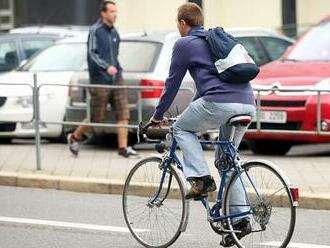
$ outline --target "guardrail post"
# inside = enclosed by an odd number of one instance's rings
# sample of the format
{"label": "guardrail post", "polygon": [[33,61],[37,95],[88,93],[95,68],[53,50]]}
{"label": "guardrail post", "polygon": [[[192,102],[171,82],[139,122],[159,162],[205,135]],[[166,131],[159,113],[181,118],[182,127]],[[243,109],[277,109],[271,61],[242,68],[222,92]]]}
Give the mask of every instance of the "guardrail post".
{"label": "guardrail post", "polygon": [[258,132],[262,131],[261,130],[261,124],[260,119],[261,115],[260,117],[261,113],[261,103],[260,94],[260,90],[257,90],[257,103],[256,114],[257,120],[256,127]]}
{"label": "guardrail post", "polygon": [[317,94],[317,134],[320,134],[321,132],[321,108],[320,93],[321,93],[318,89]]}
{"label": "guardrail post", "polygon": [[86,92],[87,100],[86,98],[87,102],[86,111],[86,116],[89,124],[91,121],[91,111],[90,107],[91,97],[90,92],[88,88],[86,89],[85,87]]}
{"label": "guardrail post", "polygon": [[33,104],[34,118],[35,136],[36,156],[36,160],[37,170],[41,170],[41,165],[40,146],[40,139],[41,141],[40,134],[40,116],[39,103],[39,95],[37,79],[37,75],[35,72],[33,75]]}
{"label": "guardrail post", "polygon": [[138,124],[142,122],[142,117],[143,119],[142,114],[142,102],[141,91],[137,91],[138,101],[137,100],[138,110]]}

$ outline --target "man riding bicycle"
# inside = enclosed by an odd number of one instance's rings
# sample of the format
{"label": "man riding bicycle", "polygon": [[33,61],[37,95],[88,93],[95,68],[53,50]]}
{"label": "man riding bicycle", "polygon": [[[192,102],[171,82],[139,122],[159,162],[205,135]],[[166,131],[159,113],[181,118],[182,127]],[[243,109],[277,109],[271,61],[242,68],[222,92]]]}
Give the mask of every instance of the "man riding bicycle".
{"label": "man riding bicycle", "polygon": [[[173,127],[174,135],[183,153],[183,170],[186,177],[192,186],[185,197],[186,199],[199,198],[207,195],[207,193],[216,190],[216,185],[213,178],[210,173],[207,163],[204,157],[202,147],[197,137],[197,133],[216,128],[220,128],[220,133],[219,138],[225,140],[229,140],[230,130],[228,121],[231,117],[239,115],[255,116],[255,100],[252,88],[249,82],[237,84],[232,82],[226,82],[220,79],[219,74],[214,73],[215,66],[206,40],[199,37],[204,35],[207,31],[203,28],[204,22],[204,17],[201,9],[197,4],[191,3],[187,3],[179,7],[177,17],[177,27],[182,37],[174,45],[170,69],[168,78],[166,79],[165,88],[155,112],[151,120],[155,125],[159,125],[164,119],[164,114],[171,105],[180,87],[182,80],[188,70],[195,82],[197,91],[196,95],[194,99],[178,119]],[[245,228],[248,224],[248,220],[245,219],[237,221],[237,225],[240,229]],[[235,145],[238,146],[243,136],[245,129],[242,129],[241,135],[235,138]],[[244,193],[238,190],[234,197],[244,197]],[[217,151],[217,156],[220,156],[220,151]]]}

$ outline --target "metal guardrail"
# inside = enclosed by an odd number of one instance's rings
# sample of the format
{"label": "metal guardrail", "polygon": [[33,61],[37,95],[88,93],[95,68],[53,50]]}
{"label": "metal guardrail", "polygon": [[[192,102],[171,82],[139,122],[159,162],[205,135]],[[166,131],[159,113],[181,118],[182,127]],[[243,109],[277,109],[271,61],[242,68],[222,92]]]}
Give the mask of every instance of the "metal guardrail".
{"label": "metal guardrail", "polygon": [[[41,95],[39,93],[41,88],[47,86],[71,87],[86,88],[93,88],[116,89],[123,89],[132,90],[137,92],[138,99],[136,104],[138,109],[138,123],[135,125],[122,125],[107,123],[80,122],[72,122],[66,121],[54,122],[38,120],[40,124],[49,124],[72,125],[83,125],[97,127],[121,127],[125,128],[138,129],[139,125],[138,124],[143,121],[142,110],[142,100],[140,92],[146,90],[163,90],[164,87],[160,86],[129,86],[107,85],[100,85],[92,84],[94,85],[80,84],[74,84],[74,86],[65,84],[46,84],[41,85],[37,87],[37,95]],[[188,91],[194,94],[194,90],[189,87],[181,87],[179,91]],[[90,117],[90,105],[91,104],[87,103],[86,108],[86,115]],[[89,119],[91,118],[86,118]]]}
{"label": "metal guardrail", "polygon": [[[139,122],[143,121],[142,110],[142,104],[141,91],[146,90],[157,90],[155,89],[163,90],[164,87],[160,86],[134,86],[112,85],[99,85],[95,84],[91,85],[85,84],[76,84],[72,85],[64,84],[54,84],[48,83],[37,85],[37,77],[34,73],[34,88],[33,86],[34,112],[35,132],[36,156],[37,170],[41,170],[41,165],[40,142],[41,138],[40,133],[40,124],[47,124],[70,125],[80,125],[96,127],[114,127],[118,128],[118,127],[135,129],[139,129]],[[127,125],[107,123],[96,123],[90,122],[90,110],[89,97],[86,110],[89,122],[80,122],[60,121],[56,122],[52,121],[44,121],[40,119],[39,97],[41,88],[46,86],[61,87],[67,87],[90,88],[118,89],[133,90],[137,92],[138,99],[136,104],[138,109],[138,123],[135,125]],[[188,91],[194,94],[194,90],[189,87],[181,87],[179,91]]]}
{"label": "metal guardrail", "polygon": [[[330,135],[330,132],[321,131],[322,112],[321,114],[321,94],[330,94],[330,90],[323,90],[312,88],[300,88],[302,89],[294,88],[254,88],[256,95],[257,110],[256,129],[252,130],[248,130],[248,132],[269,133],[298,134],[307,134]],[[261,127],[260,112],[261,114],[261,98],[262,92],[272,93],[283,92],[308,92],[317,96],[316,106],[317,118],[317,128],[315,131],[295,130],[285,130],[263,129]],[[78,122],[60,121],[56,122],[52,121],[44,121],[40,119],[40,102],[39,104],[40,89],[45,86],[62,87],[73,87],[72,85],[64,84],[38,84],[36,73],[33,76],[33,84],[24,83],[20,84],[0,83],[0,85],[28,86],[31,88],[33,97],[33,115],[30,121],[34,123],[35,133],[36,157],[36,164],[37,170],[41,170],[41,160],[40,147],[41,145],[40,124],[76,125],[83,125],[97,127],[122,127],[126,128],[137,129],[139,125],[122,125],[107,123]],[[164,89],[160,86],[127,86],[105,85],[95,85],[75,84],[74,87],[87,88],[100,88],[117,89],[119,88],[137,91],[138,99],[137,103],[138,111],[138,122],[142,121],[142,101],[140,91],[147,90]],[[188,87],[180,88],[180,90],[189,91],[194,94],[194,90]],[[90,116],[89,104],[87,104],[86,113],[87,111],[87,116]]]}

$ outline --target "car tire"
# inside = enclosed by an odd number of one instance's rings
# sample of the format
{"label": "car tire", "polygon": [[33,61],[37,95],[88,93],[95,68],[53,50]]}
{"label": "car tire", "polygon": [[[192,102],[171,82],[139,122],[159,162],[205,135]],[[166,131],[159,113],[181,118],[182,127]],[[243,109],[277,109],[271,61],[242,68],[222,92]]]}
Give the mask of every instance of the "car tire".
{"label": "car tire", "polygon": [[[67,137],[68,133],[73,132],[75,128],[74,126],[62,125],[62,130],[60,134],[60,136],[52,138],[48,138],[49,141],[52,142],[56,143],[60,143],[64,144],[67,143]],[[63,121],[66,121],[65,117]]]}
{"label": "car tire", "polygon": [[292,146],[292,144],[286,141],[266,140],[250,140],[249,139],[248,144],[253,153],[263,155],[284,155],[289,151]]}
{"label": "car tire", "polygon": [[0,138],[0,144],[10,144],[12,140],[12,138]]}

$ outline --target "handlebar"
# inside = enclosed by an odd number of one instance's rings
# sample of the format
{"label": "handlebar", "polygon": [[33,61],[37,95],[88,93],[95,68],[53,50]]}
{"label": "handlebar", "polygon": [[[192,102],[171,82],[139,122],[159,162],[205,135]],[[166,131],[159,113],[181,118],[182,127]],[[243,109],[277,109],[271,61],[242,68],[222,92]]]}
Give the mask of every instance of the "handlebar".
{"label": "handlebar", "polygon": [[[156,123],[154,122],[150,121],[144,125],[142,121],[141,123],[140,121],[138,130],[137,132],[138,142],[139,144],[141,140],[143,140],[148,143],[159,143],[162,141],[160,140],[152,139],[148,138],[147,133],[147,132],[150,127],[158,125],[160,123]],[[173,123],[178,119],[176,118],[169,118],[168,121],[168,123]]]}

